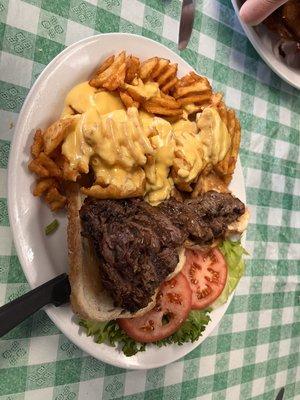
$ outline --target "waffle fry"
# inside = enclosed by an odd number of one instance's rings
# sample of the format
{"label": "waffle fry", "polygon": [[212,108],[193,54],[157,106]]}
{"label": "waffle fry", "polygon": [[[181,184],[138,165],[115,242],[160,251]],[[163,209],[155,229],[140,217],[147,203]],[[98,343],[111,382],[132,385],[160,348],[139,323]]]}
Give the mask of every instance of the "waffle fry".
{"label": "waffle fry", "polygon": [[193,104],[196,105],[208,104],[210,102],[211,98],[211,94],[210,92],[206,92],[206,93],[192,95],[187,97],[179,98],[177,98],[177,102],[182,106]]}
{"label": "waffle fry", "polygon": [[121,91],[120,90],[119,94],[122,101],[126,108],[133,107],[139,108],[140,104],[132,98],[128,92],[124,91],[125,92]]}
{"label": "waffle fry", "polygon": [[46,155],[50,155],[62,142],[66,137],[69,131],[69,129],[73,124],[75,120],[75,117],[71,117],[69,118],[61,119],[53,123],[45,132],[43,136],[44,148],[44,152]]}
{"label": "waffle fry", "polygon": [[218,106],[217,109],[218,112],[222,120],[228,128],[228,126],[227,109],[223,101],[221,101]]}
{"label": "waffle fry", "polygon": [[148,101],[147,101],[143,104],[143,108],[148,112],[157,115],[165,116],[170,117],[176,117],[180,118],[184,112],[180,109],[176,109],[172,108],[167,109],[165,106],[162,106],[156,102],[157,101],[152,99]]}
{"label": "waffle fry", "polygon": [[183,114],[183,118],[185,119],[189,119],[189,116],[194,115],[199,112],[203,111],[203,106],[199,105],[191,104],[187,104],[189,105],[184,106]]}
{"label": "waffle fry", "polygon": [[160,97],[156,96],[151,98],[148,103],[151,102],[163,107],[164,107],[167,109],[180,109],[180,105],[173,97],[166,95],[162,94],[162,96]]}
{"label": "waffle fry", "polygon": [[61,170],[62,174],[62,179],[64,180],[76,182],[77,179],[80,175],[79,171],[72,168],[71,167],[69,162],[65,156],[63,154],[59,153],[54,159],[54,161],[58,166]]}
{"label": "waffle fry", "polygon": [[157,66],[159,62],[159,58],[157,57],[153,57],[141,63],[139,73],[139,77],[144,81],[145,81],[150,78],[151,75],[154,70]]}
{"label": "waffle fry", "polygon": [[110,91],[116,90],[119,87],[125,82],[126,70],[126,54],[124,50],[118,56],[111,58],[106,59],[102,65],[101,64],[99,68],[95,75],[90,81],[90,85],[97,88],[104,88]]}
{"label": "waffle fry", "polygon": [[98,68],[96,72],[95,76],[99,75],[111,66],[115,59],[115,56],[113,55],[109,57],[98,67]]}
{"label": "waffle fry", "polygon": [[140,62],[139,58],[135,57],[131,55],[126,58],[126,69],[125,82],[127,83],[131,83],[133,80],[138,74],[138,73],[140,66]]}
{"label": "waffle fry", "polygon": [[152,71],[151,75],[151,79],[154,80],[160,76],[167,68],[170,62],[169,60],[162,58],[160,58],[154,70]]}
{"label": "waffle fry", "polygon": [[66,197],[60,193],[59,188],[59,184],[57,179],[51,178],[44,178],[46,179],[41,179],[37,181],[36,185],[33,191],[33,195],[39,197],[44,196],[45,202],[48,204],[52,211],[56,211],[64,207],[66,203]]}
{"label": "waffle fry", "polygon": [[211,97],[211,105],[216,108],[218,108],[218,106],[219,106],[221,102],[223,97],[222,93],[216,92],[217,93],[213,93]]}
{"label": "waffle fry", "polygon": [[204,92],[211,92],[211,87],[207,79],[199,76],[193,73],[191,73],[180,80],[179,80],[173,95],[175,99],[191,95],[200,94]]}
{"label": "waffle fry", "polygon": [[178,79],[175,75],[175,77],[171,79],[167,82],[161,87],[162,92],[167,93],[171,92],[172,90],[176,85],[178,81]]}
{"label": "waffle fry", "polygon": [[158,87],[157,83],[151,82],[142,83],[144,82],[139,78],[136,83],[135,85],[124,85],[125,88],[127,93],[132,97],[135,102],[141,103],[144,101],[148,100],[157,94],[159,90]]}
{"label": "waffle fry", "polygon": [[167,93],[173,88],[174,88],[179,79],[176,77],[177,71],[177,64],[170,64],[170,61],[166,59],[154,57],[142,62],[139,73],[139,77],[145,82],[149,80],[152,81],[157,82],[162,92]]}
{"label": "waffle fry", "polygon": [[[125,93],[131,98],[133,102],[135,102],[139,104],[146,99],[145,98],[138,90],[137,90],[135,86],[127,86],[126,91]],[[128,103],[129,104],[130,104],[129,100]]]}
{"label": "waffle fry", "polygon": [[39,197],[41,196],[51,188],[54,187],[58,188],[58,182],[56,179],[52,178],[43,178],[38,180],[35,187],[33,191],[33,195]]}
{"label": "waffle fry", "polygon": [[114,91],[115,90],[119,87],[124,84],[126,71],[126,65],[125,63],[121,65],[119,66],[121,67],[115,68],[115,74],[113,75],[103,83],[103,88],[105,88],[110,91]]}
{"label": "waffle fry", "polygon": [[208,80],[204,77],[202,77],[191,71],[189,74],[178,80],[176,84],[173,92],[173,96],[184,109],[188,116],[202,110],[206,106],[211,105],[212,91],[211,86]]}
{"label": "waffle fry", "polygon": [[179,103],[172,97],[163,93],[160,93],[160,96],[157,96],[153,97],[149,100],[145,101],[142,105],[143,108],[148,112],[155,114],[162,115],[168,117],[178,118],[182,116],[182,110],[180,107]]}
{"label": "waffle fry", "polygon": [[223,179],[226,184],[229,184],[232,178],[236,163],[240,144],[241,135],[241,131],[240,124],[236,116],[234,111],[226,108],[225,104],[222,101],[217,109],[219,113],[221,118],[226,125],[231,138],[231,146],[224,159],[215,166],[214,169],[219,176]]}
{"label": "waffle fry", "polygon": [[52,211],[56,211],[65,207],[66,203],[66,197],[59,193],[58,189],[54,187],[52,187],[52,188],[48,190],[45,196],[45,200],[46,202],[49,206]]}
{"label": "waffle fry", "polygon": [[167,68],[163,73],[156,78],[156,80],[159,85],[159,87],[163,87],[164,86],[174,78],[177,72],[177,64],[172,64],[167,67]]}
{"label": "waffle fry", "polygon": [[40,128],[39,130],[36,130],[33,143],[31,147],[31,154],[35,159],[40,154],[43,149],[44,143],[43,138],[43,134]]}
{"label": "waffle fry", "polygon": [[34,159],[30,162],[28,166],[29,170],[37,175],[37,176],[45,178],[46,177],[61,177],[61,171],[55,162],[50,158],[43,152],[41,152],[38,157]]}

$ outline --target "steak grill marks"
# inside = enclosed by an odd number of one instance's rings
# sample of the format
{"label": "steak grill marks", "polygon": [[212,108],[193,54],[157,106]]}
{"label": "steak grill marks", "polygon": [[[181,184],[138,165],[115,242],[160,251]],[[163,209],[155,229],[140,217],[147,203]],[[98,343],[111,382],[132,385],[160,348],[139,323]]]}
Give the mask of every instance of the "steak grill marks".
{"label": "steak grill marks", "polygon": [[155,208],[139,198],[116,200],[100,200],[93,198],[86,198],[80,212],[83,236],[89,239],[100,261],[102,283],[109,292],[114,300],[115,305],[133,312],[146,306],[159,286],[175,268],[179,261],[178,252],[185,242],[190,242],[200,245],[205,245],[224,235],[228,225],[238,219],[245,211],[245,207],[242,202],[228,193],[221,193],[210,191],[197,198],[180,202],[173,198],[164,201]]}

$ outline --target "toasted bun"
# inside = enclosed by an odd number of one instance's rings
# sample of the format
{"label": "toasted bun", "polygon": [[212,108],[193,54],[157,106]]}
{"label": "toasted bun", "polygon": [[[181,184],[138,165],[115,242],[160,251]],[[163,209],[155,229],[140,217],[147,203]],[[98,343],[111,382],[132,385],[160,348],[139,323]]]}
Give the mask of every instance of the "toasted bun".
{"label": "toasted bun", "polygon": [[83,200],[80,194],[78,185],[74,183],[70,183],[66,188],[68,203],[68,227],[67,231],[68,241],[69,273],[69,277],[71,288],[71,294],[70,298],[73,311],[81,317],[85,319],[97,321],[107,321],[119,318],[137,317],[144,314],[155,306],[155,294],[152,298],[148,306],[134,313],[129,312],[114,306],[112,298],[104,288],[101,283],[99,260],[97,259],[92,247],[87,239],[81,236],[81,226],[79,213]]}

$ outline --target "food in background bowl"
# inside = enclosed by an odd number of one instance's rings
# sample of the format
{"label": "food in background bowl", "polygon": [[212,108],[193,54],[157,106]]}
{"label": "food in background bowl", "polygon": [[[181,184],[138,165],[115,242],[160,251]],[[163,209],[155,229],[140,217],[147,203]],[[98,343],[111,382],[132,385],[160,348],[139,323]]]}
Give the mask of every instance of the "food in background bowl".
{"label": "food in background bowl", "polygon": [[297,0],[289,0],[270,15],[263,23],[270,31],[278,35],[278,40],[275,46],[275,51],[280,57],[284,59],[287,64],[293,67],[300,68],[300,2]]}
{"label": "food in background bowl", "polygon": [[295,42],[299,44],[300,40],[300,5],[298,0],[288,0],[284,5],[280,7],[267,18],[264,22],[268,27],[270,29],[278,33],[283,40]]}
{"label": "food in background bowl", "polygon": [[248,214],[243,203],[229,193],[228,186],[235,168],[240,140],[240,125],[233,111],[227,109],[220,94],[213,92],[207,79],[192,72],[181,78],[177,78],[177,65],[156,56],[142,62],[136,57],[123,52],[116,56],[111,56],[102,63],[89,82],[78,83],[67,95],[61,118],[44,131],[37,130],[31,150],[33,158],[28,167],[38,178],[33,194],[43,198],[53,211],[68,206],[68,238],[72,308],[81,318],[81,324],[101,342],[121,343],[125,354],[130,355],[144,348],[145,343],[153,342],[159,345],[175,342],[180,344],[198,339],[209,320],[209,308],[227,300],[243,273],[242,248],[238,241],[231,241],[232,234],[240,234],[246,229]]}
{"label": "food in background bowl", "polygon": [[270,30],[276,32],[280,36],[281,40],[277,45],[279,55],[286,60],[287,64],[296,67],[300,68],[300,2],[297,0],[291,0],[282,6],[266,19],[264,23]]}

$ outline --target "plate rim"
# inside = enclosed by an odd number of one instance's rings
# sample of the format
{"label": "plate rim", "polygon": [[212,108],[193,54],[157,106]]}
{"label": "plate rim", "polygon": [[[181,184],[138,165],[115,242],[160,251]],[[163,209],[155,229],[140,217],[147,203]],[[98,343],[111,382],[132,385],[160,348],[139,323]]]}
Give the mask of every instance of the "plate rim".
{"label": "plate rim", "polygon": [[291,79],[282,71],[281,71],[279,66],[282,65],[283,68],[288,69],[288,66],[284,65],[274,54],[274,59],[280,64],[275,66],[270,58],[269,49],[265,49],[265,52],[263,51],[265,47],[263,43],[260,44],[259,37],[253,28],[253,27],[249,26],[240,19],[239,12],[240,8],[238,4],[237,5],[237,0],[231,0],[232,5],[234,9],[236,15],[248,39],[251,43],[260,56],[270,69],[284,81],[288,83],[291,86],[299,90],[300,90],[300,77],[299,79],[299,83],[296,83]]}
{"label": "plate rim", "polygon": [[[46,77],[61,57],[70,53],[79,46],[94,40],[100,40],[104,37],[114,36],[133,37],[139,40],[146,41],[165,48],[168,52],[181,58],[182,63],[186,65],[192,70],[195,69],[190,65],[178,54],[164,45],[149,38],[140,35],[118,32],[107,33],[89,36],[78,41],[67,47],[54,58],[44,69],[31,88],[20,111],[13,138],[11,143],[7,173],[8,178],[7,183],[7,194],[8,210],[10,225],[17,254],[23,271],[31,290],[36,286],[30,283],[29,270],[23,266],[29,262],[25,260],[25,253],[21,245],[20,241],[16,239],[18,237],[17,232],[18,228],[16,218],[17,215],[15,203],[12,201],[14,188],[10,181],[9,177],[13,175],[13,169],[17,159],[13,155],[13,149],[17,146],[18,140],[21,135],[16,133],[20,131],[20,125],[27,113],[27,109],[31,104],[36,94],[36,90],[39,86],[41,81]],[[174,357],[171,361],[162,362],[145,366],[139,364],[135,365],[126,365],[122,362],[115,361],[104,356],[101,359],[98,354],[94,354],[90,349],[87,349],[85,344],[81,340],[81,336],[78,332],[76,335],[71,332],[67,332],[60,320],[56,314],[54,306],[49,305],[43,308],[52,321],[61,332],[87,354],[92,356],[99,360],[117,367],[125,368],[135,370],[142,370],[155,368],[164,366],[176,361],[188,354],[201,344],[205,339],[199,342],[202,337],[192,344],[194,346],[186,352],[183,356]],[[234,293],[232,293],[227,302],[223,305],[224,309],[222,316],[217,321],[210,323],[206,329],[208,337],[221,321],[233,297]],[[246,190],[244,178],[239,156],[237,166],[240,168],[243,187],[242,190],[246,200]]]}

